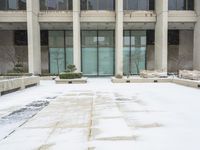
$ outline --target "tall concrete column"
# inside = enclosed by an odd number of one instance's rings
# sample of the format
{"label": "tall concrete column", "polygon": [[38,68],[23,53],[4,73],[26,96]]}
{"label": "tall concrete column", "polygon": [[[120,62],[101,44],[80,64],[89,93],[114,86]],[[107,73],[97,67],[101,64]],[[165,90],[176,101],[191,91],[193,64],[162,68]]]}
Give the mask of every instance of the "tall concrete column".
{"label": "tall concrete column", "polygon": [[115,38],[115,74],[123,75],[123,0],[117,0],[115,1],[116,5],[116,21]]}
{"label": "tall concrete column", "polygon": [[195,23],[194,34],[194,42],[193,57],[193,69],[198,70],[200,71],[200,2],[199,0],[195,0],[195,10],[197,14],[198,19],[197,20],[196,25]]}
{"label": "tall concrete column", "polygon": [[81,47],[80,42],[81,44],[80,39],[81,41],[80,34],[80,0],[73,0],[73,61],[75,66],[76,64],[77,70],[77,71],[81,71]]}
{"label": "tall concrete column", "polygon": [[156,0],[156,6],[157,20],[155,30],[155,69],[158,70],[162,70],[163,72],[167,72],[167,67],[168,49],[168,0]]}
{"label": "tall concrete column", "polygon": [[29,73],[38,74],[42,73],[41,72],[41,55],[40,38],[40,26],[38,20],[39,4],[39,0],[27,0],[27,23],[28,41],[28,59]]}

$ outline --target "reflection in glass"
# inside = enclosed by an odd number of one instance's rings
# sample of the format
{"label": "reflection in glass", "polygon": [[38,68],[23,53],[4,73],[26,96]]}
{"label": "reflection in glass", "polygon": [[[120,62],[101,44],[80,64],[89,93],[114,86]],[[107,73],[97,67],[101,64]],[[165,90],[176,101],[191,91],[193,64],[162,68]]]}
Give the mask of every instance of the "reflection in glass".
{"label": "reflection in glass", "polygon": [[8,8],[6,9],[11,10],[17,10],[17,1],[15,0],[8,0],[7,2],[7,6]]}
{"label": "reflection in glass", "polygon": [[49,45],[50,61],[50,73],[54,73],[57,74],[65,70],[65,60],[64,53],[65,55],[64,46],[64,31],[49,31]]}
{"label": "reflection in glass", "polygon": [[97,32],[95,31],[82,31],[82,71],[84,75],[97,75],[97,42],[96,38],[97,36]]}
{"label": "reflection in glass", "polygon": [[113,75],[114,69],[114,36],[113,31],[98,31],[98,39],[99,43],[98,47],[99,49],[98,48],[99,55],[98,53],[99,59],[99,75]]}
{"label": "reflection in glass", "polygon": [[69,66],[67,65],[73,64],[73,32],[71,31],[65,31],[65,43],[66,47],[65,45],[66,51],[66,66]]}
{"label": "reflection in glass", "polygon": [[[145,69],[146,59],[146,31],[124,31],[124,43],[123,58],[124,74],[126,75],[135,74],[139,74],[140,71]],[[128,44],[129,42],[129,46]]]}
{"label": "reflection in glass", "polygon": [[81,0],[81,10],[114,10],[115,0]]}
{"label": "reflection in glass", "polygon": [[0,10],[6,10],[6,0],[0,0]]}
{"label": "reflection in glass", "polygon": [[98,30],[100,31],[82,31],[82,70],[84,75],[91,75],[98,76],[113,75],[114,73],[114,32],[112,31],[104,31]]}
{"label": "reflection in glass", "polygon": [[155,1],[154,3],[155,0],[124,0],[123,2],[124,6],[124,10],[154,10],[154,5]]}
{"label": "reflection in glass", "polygon": [[194,0],[168,0],[168,9],[171,10],[194,10]]}

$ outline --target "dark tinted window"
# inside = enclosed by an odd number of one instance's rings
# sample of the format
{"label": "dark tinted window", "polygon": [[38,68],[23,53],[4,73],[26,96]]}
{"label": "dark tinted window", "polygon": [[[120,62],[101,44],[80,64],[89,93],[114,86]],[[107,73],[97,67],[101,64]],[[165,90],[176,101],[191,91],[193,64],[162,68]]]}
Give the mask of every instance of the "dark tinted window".
{"label": "dark tinted window", "polygon": [[26,0],[19,0],[18,2],[18,6],[19,10],[26,10]]}
{"label": "dark tinted window", "polygon": [[72,0],[40,0],[40,10],[72,10]]}
{"label": "dark tinted window", "polygon": [[115,0],[81,0],[81,10],[114,10],[115,8]]}
{"label": "dark tinted window", "polygon": [[0,10],[6,10],[6,0],[0,0]]}
{"label": "dark tinted window", "polygon": [[27,45],[27,31],[23,30],[16,30],[18,31],[14,31],[14,39],[15,45]]}
{"label": "dark tinted window", "polygon": [[41,39],[40,37],[41,41],[41,45],[43,46],[47,46],[48,44],[48,31],[47,30],[43,30],[39,33],[41,34]]}
{"label": "dark tinted window", "polygon": [[168,0],[168,9],[171,10],[194,10],[194,0]]}
{"label": "dark tinted window", "polygon": [[155,30],[147,30],[147,45],[154,45],[155,43]]}
{"label": "dark tinted window", "polygon": [[0,0],[0,10],[26,10],[26,0]]}
{"label": "dark tinted window", "polygon": [[155,1],[154,3],[155,0],[124,0],[123,2],[124,6],[124,10],[154,10],[154,5]]}
{"label": "dark tinted window", "polygon": [[169,30],[168,33],[168,45],[179,45],[179,30]]}

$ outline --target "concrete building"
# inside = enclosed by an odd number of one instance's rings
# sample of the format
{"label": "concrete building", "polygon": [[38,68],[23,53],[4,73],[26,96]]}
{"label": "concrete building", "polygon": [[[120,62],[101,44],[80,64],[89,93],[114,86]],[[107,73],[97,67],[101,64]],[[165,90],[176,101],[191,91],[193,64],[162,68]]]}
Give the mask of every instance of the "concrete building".
{"label": "concrete building", "polygon": [[25,71],[35,74],[46,73],[57,73],[64,70],[68,64],[75,64],[78,70],[83,72],[84,75],[91,76],[111,76],[117,74],[138,74],[140,70],[146,69],[150,70],[157,69],[170,72],[177,72],[178,69],[195,69],[200,70],[200,0],[0,0],[0,73],[12,71],[13,67],[18,63],[22,64]]}

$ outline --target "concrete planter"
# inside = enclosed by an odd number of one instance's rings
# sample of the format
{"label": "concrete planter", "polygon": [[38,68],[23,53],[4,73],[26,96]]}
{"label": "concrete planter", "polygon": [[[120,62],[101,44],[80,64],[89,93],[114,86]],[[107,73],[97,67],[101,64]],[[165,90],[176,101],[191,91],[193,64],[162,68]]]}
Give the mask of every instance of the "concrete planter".
{"label": "concrete planter", "polygon": [[133,77],[129,77],[131,78],[124,77],[120,79],[118,78],[112,77],[111,80],[114,83],[173,83],[185,86],[196,88],[200,88],[200,81],[190,80],[186,79],[172,78],[147,78]]}
{"label": "concrete planter", "polygon": [[39,77],[33,76],[29,77],[12,77],[12,79],[7,79],[7,77],[5,78],[1,77],[0,84],[0,95],[7,93],[9,93],[13,91],[17,91],[18,90],[27,88],[35,85],[39,85]]}
{"label": "concrete planter", "polygon": [[162,83],[170,82],[173,80],[170,78],[148,78],[132,77],[128,77],[130,78],[125,77],[121,78],[121,79],[113,77],[112,76],[111,81],[114,83],[159,83],[157,82]]}
{"label": "concrete planter", "polygon": [[62,79],[58,78],[55,80],[56,84],[83,84],[87,83],[87,78],[83,77],[82,78],[74,79]]}

